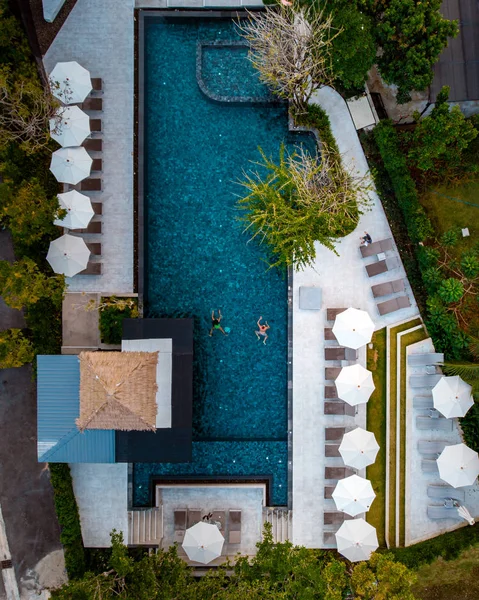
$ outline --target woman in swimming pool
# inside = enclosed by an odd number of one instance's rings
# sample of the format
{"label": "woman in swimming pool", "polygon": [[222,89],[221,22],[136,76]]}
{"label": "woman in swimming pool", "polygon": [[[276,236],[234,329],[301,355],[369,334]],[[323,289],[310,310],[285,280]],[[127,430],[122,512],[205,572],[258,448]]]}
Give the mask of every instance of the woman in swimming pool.
{"label": "woman in swimming pool", "polygon": [[222,319],[222,315],[220,309],[218,311],[218,318],[215,317],[215,312],[213,309],[211,314],[212,326],[210,330],[209,335],[212,336],[214,330],[218,330],[222,332],[224,335],[228,335],[223,328],[220,323]]}
{"label": "woman in swimming pool", "polygon": [[260,336],[264,337],[263,344],[266,344],[266,340],[268,339],[267,331],[270,327],[267,322],[265,320],[265,324],[261,324],[262,316],[260,316],[257,322],[258,330],[259,331],[255,331],[258,341],[260,340]]}

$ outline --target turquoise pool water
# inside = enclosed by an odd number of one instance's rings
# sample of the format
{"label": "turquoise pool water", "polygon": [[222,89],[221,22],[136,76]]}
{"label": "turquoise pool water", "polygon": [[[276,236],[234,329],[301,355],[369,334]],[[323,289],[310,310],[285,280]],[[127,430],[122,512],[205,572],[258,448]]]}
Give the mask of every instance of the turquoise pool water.
{"label": "turquoise pool water", "polygon": [[[136,505],[147,504],[149,479],[154,474],[234,475],[269,476],[273,478],[272,503],[286,505],[287,493],[287,278],[285,273],[268,268],[267,249],[255,243],[248,243],[249,236],[244,231],[236,201],[243,191],[238,181],[260,158],[258,146],[268,155],[277,157],[283,140],[292,150],[294,144],[303,143],[314,152],[314,140],[308,136],[288,133],[286,105],[266,103],[270,96],[247,59],[246,48],[236,45],[216,45],[220,42],[237,42],[238,38],[231,19],[180,19],[145,21],[145,205],[146,209],[145,293],[148,316],[193,316],[195,320],[195,374],[193,462],[186,464],[136,464],[134,501]],[[214,102],[199,89],[197,73],[212,96],[244,97],[252,96],[265,102],[247,103]],[[212,309],[222,309],[222,325],[231,329],[228,337],[217,331],[209,338]],[[271,326],[266,346],[256,339],[256,322],[261,315]]]}

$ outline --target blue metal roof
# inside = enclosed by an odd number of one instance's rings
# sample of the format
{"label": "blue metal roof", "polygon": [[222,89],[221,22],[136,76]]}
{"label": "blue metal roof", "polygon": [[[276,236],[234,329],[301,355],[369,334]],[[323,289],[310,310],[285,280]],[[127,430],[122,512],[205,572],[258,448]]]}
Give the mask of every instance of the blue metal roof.
{"label": "blue metal roof", "polygon": [[38,355],[37,360],[37,438],[38,462],[81,463],[115,463],[115,430],[87,430],[82,433],[78,430],[75,421],[79,414],[79,400],[80,372],[78,356],[72,355]]}

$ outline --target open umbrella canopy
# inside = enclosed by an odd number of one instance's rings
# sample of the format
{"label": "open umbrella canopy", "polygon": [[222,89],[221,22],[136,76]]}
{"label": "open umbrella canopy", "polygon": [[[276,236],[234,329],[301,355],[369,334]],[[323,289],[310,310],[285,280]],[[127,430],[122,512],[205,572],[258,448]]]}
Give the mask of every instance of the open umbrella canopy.
{"label": "open umbrella canopy", "polygon": [[349,348],[357,349],[370,342],[375,328],[374,324],[369,315],[366,311],[360,310],[353,308],[348,308],[347,310],[337,315],[332,331],[340,344]]}
{"label": "open umbrella canopy", "polygon": [[462,443],[445,447],[437,461],[439,472],[441,479],[455,488],[473,485],[479,473],[479,460],[478,453],[474,451]]}
{"label": "open umbrella canopy", "polygon": [[434,407],[447,418],[459,417],[463,417],[472,406],[474,402],[472,395],[472,387],[464,381],[458,376],[443,376],[434,387],[432,391]]}
{"label": "open umbrella canopy", "polygon": [[380,448],[373,433],[359,427],[345,434],[339,447],[339,451],[345,464],[357,469],[361,469],[374,463],[378,452]]}
{"label": "open umbrella canopy", "polygon": [[82,229],[87,227],[94,215],[94,213],[91,202],[89,197],[75,190],[64,193],[58,194],[58,198],[60,207],[68,212],[63,219],[55,219],[53,224],[71,229]]}
{"label": "open umbrella canopy", "polygon": [[363,519],[359,518],[354,520],[348,520],[344,522],[336,533],[337,548],[340,553],[352,562],[368,560],[371,554],[379,547],[376,531],[377,530]]}
{"label": "open umbrella canopy", "polygon": [[65,104],[73,104],[83,102],[92,89],[90,74],[91,73],[75,61],[61,62],[57,63],[50,75],[50,85],[52,94]]}
{"label": "open umbrella canopy", "polygon": [[71,148],[62,148],[54,152],[51,160],[50,169],[59,182],[68,183],[75,185],[90,175],[92,160],[91,158],[83,147],[75,147]]}
{"label": "open umbrella canopy", "polygon": [[221,555],[224,542],[224,538],[216,525],[207,523],[202,521],[187,529],[186,531],[182,546],[191,561],[207,564]]}
{"label": "open umbrella canopy", "polygon": [[82,238],[66,234],[50,243],[49,250],[47,256],[47,260],[55,272],[71,277],[86,269],[90,255],[90,251]]}
{"label": "open umbrella canopy", "polygon": [[343,367],[338,377],[336,378],[335,383],[339,397],[352,406],[367,402],[375,388],[371,372],[358,364]]}
{"label": "open umbrella canopy", "polygon": [[361,513],[368,511],[376,495],[369,480],[353,474],[352,476],[339,480],[332,494],[332,497],[339,511],[343,511],[354,517]]}
{"label": "open umbrella canopy", "polygon": [[80,146],[85,139],[90,133],[90,120],[88,115],[77,106],[58,107],[55,117],[50,120],[50,129],[51,137],[57,141],[62,147]]}

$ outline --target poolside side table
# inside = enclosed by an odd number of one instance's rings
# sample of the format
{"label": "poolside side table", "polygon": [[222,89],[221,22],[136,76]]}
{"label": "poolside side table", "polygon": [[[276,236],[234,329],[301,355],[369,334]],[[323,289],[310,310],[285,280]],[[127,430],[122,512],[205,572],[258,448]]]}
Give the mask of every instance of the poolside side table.
{"label": "poolside side table", "polygon": [[377,254],[377,260],[379,261],[384,260],[386,259],[386,255],[385,252],[381,252]]}
{"label": "poolside side table", "polygon": [[299,291],[299,308],[303,310],[320,310],[322,306],[322,289],[318,287],[306,286],[300,286]]}

